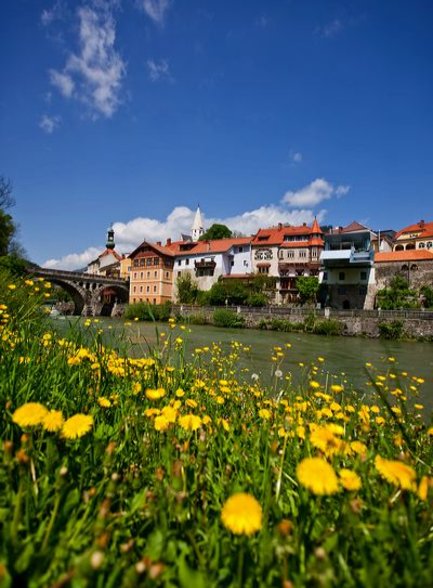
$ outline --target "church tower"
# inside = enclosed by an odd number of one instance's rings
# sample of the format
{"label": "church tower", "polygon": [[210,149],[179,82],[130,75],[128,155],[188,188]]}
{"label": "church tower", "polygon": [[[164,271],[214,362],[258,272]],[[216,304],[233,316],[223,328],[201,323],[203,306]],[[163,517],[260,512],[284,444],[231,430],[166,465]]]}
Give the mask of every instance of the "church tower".
{"label": "church tower", "polygon": [[107,231],[107,233],[106,248],[110,250],[114,250],[115,248],[114,234],[114,230],[112,224],[111,224]]}
{"label": "church tower", "polygon": [[203,222],[202,219],[199,205],[198,205],[194,220],[191,231],[192,239],[193,243],[198,241],[200,236],[204,234]]}

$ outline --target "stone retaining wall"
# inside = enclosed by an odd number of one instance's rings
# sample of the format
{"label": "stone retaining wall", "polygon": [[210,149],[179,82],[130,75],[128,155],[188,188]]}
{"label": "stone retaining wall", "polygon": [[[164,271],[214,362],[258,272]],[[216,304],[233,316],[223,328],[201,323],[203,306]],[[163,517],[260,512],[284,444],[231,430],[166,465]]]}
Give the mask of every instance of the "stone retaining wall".
{"label": "stone retaining wall", "polygon": [[[289,321],[293,323],[303,323],[306,318],[313,313],[319,319],[329,318],[340,321],[344,325],[343,334],[349,336],[379,337],[379,324],[383,322],[390,323],[397,320],[403,322],[405,334],[410,337],[420,337],[433,338],[433,311],[365,311],[361,310],[351,311],[339,311],[328,309],[319,309],[321,310],[297,308],[269,307],[258,309],[246,307],[228,307],[228,309],[238,313],[245,319],[245,327],[250,328],[258,328],[263,321],[270,321],[275,318]],[[198,307],[186,305],[174,305],[172,311],[174,315],[180,315],[184,317],[199,315],[204,317],[211,324],[214,310],[222,307]]]}

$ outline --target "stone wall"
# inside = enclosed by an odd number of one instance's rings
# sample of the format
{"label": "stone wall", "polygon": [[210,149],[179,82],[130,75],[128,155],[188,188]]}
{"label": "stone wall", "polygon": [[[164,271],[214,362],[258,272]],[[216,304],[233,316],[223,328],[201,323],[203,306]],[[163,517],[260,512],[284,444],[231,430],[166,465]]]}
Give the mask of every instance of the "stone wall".
{"label": "stone wall", "polygon": [[[250,328],[258,328],[263,321],[269,321],[275,318],[289,321],[293,323],[302,323],[313,312],[318,319],[324,319],[328,318],[340,321],[343,325],[343,335],[354,336],[379,337],[379,324],[383,322],[403,321],[405,334],[410,337],[424,337],[433,338],[433,311],[409,311],[350,310],[344,311],[325,309],[286,308],[279,306],[275,307],[267,307],[259,309],[247,307],[227,307],[232,311],[240,314],[245,320],[245,327]],[[184,305],[174,305],[172,311],[173,315],[180,315],[185,318],[194,315],[201,315],[211,324],[214,310],[222,307],[203,307]]]}
{"label": "stone wall", "polygon": [[417,289],[425,285],[433,286],[433,261],[428,261],[420,260],[415,262],[403,262],[405,261],[386,263],[376,263],[376,286],[378,290],[388,286],[393,278],[398,275],[409,281],[410,288]]}

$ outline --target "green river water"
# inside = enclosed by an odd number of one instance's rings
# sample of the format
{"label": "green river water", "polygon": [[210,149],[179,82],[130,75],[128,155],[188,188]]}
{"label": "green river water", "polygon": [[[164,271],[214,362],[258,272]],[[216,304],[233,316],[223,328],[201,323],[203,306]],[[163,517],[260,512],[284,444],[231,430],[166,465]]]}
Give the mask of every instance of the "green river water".
{"label": "green river water", "polygon": [[[423,377],[426,382],[420,386],[420,400],[425,404],[426,412],[433,409],[433,343],[405,341],[393,341],[352,337],[330,337],[296,333],[285,333],[245,329],[225,329],[209,326],[188,325],[183,332],[176,328],[176,336],[181,335],[185,342],[187,355],[197,347],[209,346],[212,342],[219,343],[225,348],[229,349],[231,341],[238,341],[245,345],[251,346],[251,353],[242,356],[241,366],[249,369],[247,377],[254,373],[259,375],[262,381],[275,385],[278,383],[272,377],[273,362],[271,360],[273,346],[280,346],[284,348],[287,343],[292,344],[289,349],[284,349],[284,358],[279,366],[284,376],[291,374],[294,381],[301,381],[311,363],[317,363],[317,357],[323,357],[325,361],[319,364],[323,372],[322,376],[336,382],[350,382],[354,388],[368,395],[366,363],[370,362],[380,373],[385,373],[390,366],[388,357],[396,358],[395,373],[408,372],[409,377],[402,377],[400,383],[408,382],[411,376]],[[146,356],[148,347],[156,342],[156,328],[162,333],[170,330],[167,324],[139,323],[126,323],[121,319],[99,318],[97,323],[91,329],[103,328],[105,340],[110,344],[116,347],[119,341],[127,342],[128,353],[134,356]],[[63,331],[69,323],[83,323],[84,319],[71,318],[63,321],[53,321]],[[305,368],[299,367],[300,362],[304,364]]]}

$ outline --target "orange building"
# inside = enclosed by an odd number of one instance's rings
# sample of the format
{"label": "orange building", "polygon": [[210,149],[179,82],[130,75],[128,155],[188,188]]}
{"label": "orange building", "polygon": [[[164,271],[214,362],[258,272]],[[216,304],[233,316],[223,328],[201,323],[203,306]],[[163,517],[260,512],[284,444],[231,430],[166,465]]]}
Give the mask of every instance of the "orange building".
{"label": "orange building", "polygon": [[131,261],[130,280],[130,294],[129,303],[143,302],[147,302],[151,304],[161,304],[171,300],[172,294],[174,254],[168,247],[163,247],[159,241],[155,244],[144,241],[129,256]]}
{"label": "orange building", "polygon": [[433,222],[426,222],[422,220],[417,223],[404,228],[395,235],[394,244],[394,251],[398,251],[420,249],[425,249],[433,251]]}

